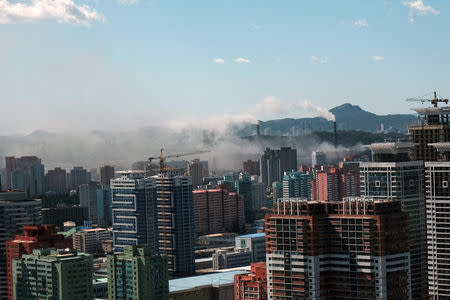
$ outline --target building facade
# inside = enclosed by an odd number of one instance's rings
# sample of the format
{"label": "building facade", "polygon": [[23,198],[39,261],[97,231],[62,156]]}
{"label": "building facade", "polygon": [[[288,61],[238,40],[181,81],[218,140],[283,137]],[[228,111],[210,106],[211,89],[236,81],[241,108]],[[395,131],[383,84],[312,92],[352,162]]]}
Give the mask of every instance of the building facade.
{"label": "building facade", "polygon": [[195,273],[195,259],[194,255],[195,249],[194,214],[193,194],[191,178],[192,177],[166,173],[151,177],[156,180],[157,196],[157,213],[158,247],[162,254],[167,256],[168,262],[169,274],[175,277],[189,275]]}
{"label": "building facade", "polygon": [[100,168],[100,184],[103,185],[110,185],[110,180],[115,178],[115,171],[114,167],[109,165],[105,165]]}
{"label": "building facade", "polygon": [[245,274],[235,275],[234,279],[235,287],[235,291],[234,300],[267,300],[267,276],[266,263],[251,263],[251,273]]}
{"label": "building facade", "polygon": [[86,229],[80,230],[72,235],[73,245],[73,249],[74,249],[80,252],[88,253],[94,255],[103,254],[103,250],[102,245],[103,241],[111,239],[111,232],[105,229],[101,228],[94,228],[90,229]]}
{"label": "building facade", "polygon": [[41,248],[62,248],[60,249],[72,248],[72,241],[70,238],[66,238],[60,234],[55,234],[53,225],[42,225],[40,226],[24,226],[23,230],[25,234],[16,236],[14,239],[6,242],[7,278],[8,276],[8,299],[13,300],[13,270],[12,266],[13,260],[17,260],[21,258],[23,254],[31,254],[34,249]]}
{"label": "building facade", "polygon": [[[35,156],[24,156],[16,158],[17,157],[12,156],[8,157],[9,156],[5,157],[6,175],[6,190],[10,190],[14,189],[12,185],[12,173],[17,170],[21,170],[26,171],[33,163],[37,163],[41,164],[41,159]],[[26,190],[21,190],[24,191]]]}
{"label": "building facade", "polygon": [[285,172],[283,178],[283,192],[282,196],[286,198],[292,197],[299,198],[305,198],[311,201],[312,193],[312,182],[313,180],[312,173],[309,172],[305,173],[298,171],[292,172]]}
{"label": "building facade", "polygon": [[78,190],[79,186],[82,184],[88,184],[90,180],[90,177],[88,171],[82,167],[74,167],[71,171],[69,175],[70,180],[69,181],[69,186],[70,190]]}
{"label": "building facade", "polygon": [[55,299],[59,300],[74,299],[93,299],[93,259],[91,255],[77,252],[76,250],[59,250],[49,248],[45,249],[34,249],[32,254],[24,254],[21,259],[13,261],[13,287],[15,300],[42,299]]}
{"label": "building facade", "polygon": [[7,299],[8,291],[7,268],[7,263],[6,242],[13,239],[17,235],[23,233],[23,227],[27,225],[35,225],[41,223],[41,200],[35,199],[28,199],[25,192],[2,192],[0,195],[0,299]]}
{"label": "building facade", "polygon": [[148,248],[143,246],[125,246],[123,254],[107,255],[108,283],[108,299],[115,300],[124,300],[128,299],[141,300],[150,300],[169,299],[168,275],[167,256],[152,254]]}
{"label": "building facade", "polygon": [[252,252],[252,262],[266,262],[266,252],[265,233],[256,233],[254,234],[250,234],[238,236],[235,239],[235,249],[237,250],[246,249]]}
{"label": "building facade", "polygon": [[272,150],[266,147],[265,151],[260,160],[260,174],[263,183],[267,186],[271,186],[274,181],[281,182],[284,172],[294,171],[298,169],[297,158],[297,150],[289,147],[281,147],[281,150]]}
{"label": "building facade", "polygon": [[378,200],[363,198],[347,198],[342,201],[335,202],[327,201],[310,201],[294,199],[283,199],[278,202],[273,214],[266,216],[266,242],[268,299],[411,299],[410,264],[408,221],[407,213],[401,211],[400,201]]}
{"label": "building facade", "polygon": [[214,270],[227,269],[251,265],[252,260],[252,253],[247,249],[242,249],[238,250],[217,250],[212,256],[212,265]]}
{"label": "building facade", "polygon": [[46,179],[47,185],[47,191],[52,191],[56,192],[57,195],[64,195],[68,193],[67,181],[67,177],[66,170],[64,170],[60,168],[56,168],[53,170],[49,170],[47,173]]}
{"label": "building facade", "polygon": [[411,259],[411,278],[412,298],[417,300],[426,298],[428,294],[427,269],[427,232],[424,189],[424,166],[422,161],[409,161],[409,151],[411,146],[408,142],[394,141],[382,143],[376,143],[369,146],[372,152],[373,162],[360,162],[361,195],[377,199],[389,199],[396,200],[401,202],[402,210],[409,214],[410,249]]}
{"label": "building facade", "polygon": [[243,172],[247,173],[251,175],[260,175],[260,172],[259,161],[256,161],[248,160],[244,162],[243,163]]}
{"label": "building facade", "polygon": [[150,178],[144,178],[142,172],[141,176],[136,176],[132,172],[130,176],[122,175],[121,177],[111,180],[112,202],[112,220],[114,253],[122,253],[126,245],[147,245],[152,253],[157,253],[158,247],[158,234],[156,222],[156,183],[154,179]]}
{"label": "building facade", "polygon": [[243,231],[245,226],[244,209],[244,201],[242,196],[239,196],[235,193],[231,193],[223,189],[211,189],[207,190],[197,190],[193,191],[194,212],[194,222],[195,232],[197,235],[201,235],[217,233],[236,232],[238,233]]}

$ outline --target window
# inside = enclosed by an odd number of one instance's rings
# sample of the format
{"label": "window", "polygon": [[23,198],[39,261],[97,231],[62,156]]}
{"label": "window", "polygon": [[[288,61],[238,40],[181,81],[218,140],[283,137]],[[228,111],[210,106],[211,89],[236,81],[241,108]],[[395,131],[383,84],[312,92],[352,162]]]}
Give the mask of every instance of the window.
{"label": "window", "polygon": [[380,187],[381,185],[380,181],[376,180],[378,181],[375,181],[375,187]]}
{"label": "window", "polygon": [[442,188],[448,188],[448,181],[442,181]]}

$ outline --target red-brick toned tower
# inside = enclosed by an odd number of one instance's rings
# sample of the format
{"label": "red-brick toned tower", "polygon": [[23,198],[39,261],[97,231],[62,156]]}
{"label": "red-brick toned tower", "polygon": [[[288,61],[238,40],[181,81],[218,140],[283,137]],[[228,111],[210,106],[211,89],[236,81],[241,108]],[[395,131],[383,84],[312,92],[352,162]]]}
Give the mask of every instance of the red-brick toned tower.
{"label": "red-brick toned tower", "polygon": [[267,300],[267,281],[266,262],[259,262],[257,263],[251,263],[251,273],[245,274],[235,275],[234,279],[235,285],[234,284],[235,294],[234,300]]}
{"label": "red-brick toned tower", "polygon": [[401,201],[379,200],[352,197],[339,201],[307,201],[296,199],[284,199],[276,203],[273,214],[266,216],[266,246],[268,298],[273,300],[288,299],[390,299],[394,300],[411,299],[411,286],[408,213],[401,211]]}
{"label": "red-brick toned tower", "polygon": [[7,267],[8,285],[8,299],[13,300],[12,264],[12,260],[16,260],[21,258],[23,254],[32,254],[33,249],[42,248],[57,248],[61,249],[72,248],[72,238],[66,238],[60,234],[54,234],[54,225],[41,225],[39,226],[24,226],[24,234],[20,236],[16,236],[14,240],[10,240],[6,242]]}
{"label": "red-brick toned tower", "polygon": [[251,175],[260,175],[260,170],[259,161],[256,161],[248,160],[244,162],[243,163],[243,172],[247,173]]}
{"label": "red-brick toned tower", "polygon": [[243,197],[223,189],[212,189],[208,190],[193,190],[195,230],[196,234],[208,234],[215,233],[236,232],[238,233],[243,231],[245,223],[244,214],[244,202]]}

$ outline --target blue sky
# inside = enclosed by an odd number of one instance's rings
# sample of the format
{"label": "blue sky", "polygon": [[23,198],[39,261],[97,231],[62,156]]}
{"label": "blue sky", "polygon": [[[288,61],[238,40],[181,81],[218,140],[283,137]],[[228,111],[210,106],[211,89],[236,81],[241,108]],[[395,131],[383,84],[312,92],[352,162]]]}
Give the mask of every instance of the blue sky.
{"label": "blue sky", "polygon": [[[263,119],[312,116],[318,115],[315,106],[328,109],[347,101],[379,114],[410,113],[411,104],[405,103],[404,98],[419,96],[436,90],[445,97],[450,97],[449,75],[450,55],[450,2],[442,0],[386,1],[253,1],[249,0],[231,1],[194,0],[186,1],[137,0],[124,3],[114,0],[0,0],[0,57],[2,92],[0,103],[4,109],[0,123],[0,134],[26,134],[38,129],[53,131],[88,130],[125,130],[158,124],[182,127],[188,125],[221,126],[230,119]],[[297,105],[306,101],[311,105]]]}

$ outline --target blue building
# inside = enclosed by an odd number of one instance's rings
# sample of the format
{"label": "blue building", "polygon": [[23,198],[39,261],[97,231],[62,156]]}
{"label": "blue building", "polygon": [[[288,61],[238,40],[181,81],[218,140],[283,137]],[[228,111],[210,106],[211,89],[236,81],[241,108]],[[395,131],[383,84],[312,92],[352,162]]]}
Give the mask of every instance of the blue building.
{"label": "blue building", "polygon": [[44,165],[38,162],[34,162],[29,165],[22,168],[18,168],[11,172],[11,187],[13,190],[24,191],[29,198],[34,198],[43,195],[45,191],[45,180]]}
{"label": "blue building", "polygon": [[97,197],[97,213],[98,223],[99,225],[104,227],[108,227],[112,225],[112,211],[111,207],[112,203],[112,194],[111,190],[110,185],[102,185],[101,188],[96,189]]}
{"label": "blue building", "polygon": [[147,245],[151,253],[158,253],[158,233],[156,223],[156,183],[154,178],[145,178],[143,176],[136,176],[132,176],[122,175],[121,177],[111,180],[112,205],[113,247],[114,253],[123,253],[125,245]]}
{"label": "blue building", "polygon": [[303,198],[311,200],[312,188],[311,183],[313,179],[313,174],[309,172],[305,173],[298,171],[294,171],[290,172],[285,172],[283,179],[283,197],[290,198]]}
{"label": "blue building", "polygon": [[174,174],[160,174],[151,178],[156,179],[157,195],[158,229],[159,239],[159,249],[161,253],[167,255],[169,272],[172,276],[179,277],[194,274],[195,270],[195,244],[192,181],[190,176],[182,176]]}

